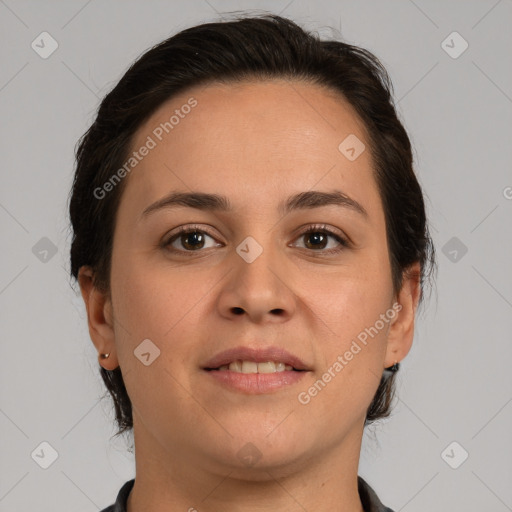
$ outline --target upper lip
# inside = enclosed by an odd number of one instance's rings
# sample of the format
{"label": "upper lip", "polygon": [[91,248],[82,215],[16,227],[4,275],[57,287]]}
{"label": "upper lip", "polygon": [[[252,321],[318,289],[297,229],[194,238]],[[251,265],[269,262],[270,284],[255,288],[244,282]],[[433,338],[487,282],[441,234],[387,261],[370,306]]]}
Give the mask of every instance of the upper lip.
{"label": "upper lip", "polygon": [[223,365],[227,365],[236,360],[259,362],[266,362],[270,361],[281,362],[289,365],[298,370],[311,370],[301,359],[282,348],[274,346],[262,348],[253,348],[245,346],[240,346],[220,352],[204,364],[203,369],[216,369]]}

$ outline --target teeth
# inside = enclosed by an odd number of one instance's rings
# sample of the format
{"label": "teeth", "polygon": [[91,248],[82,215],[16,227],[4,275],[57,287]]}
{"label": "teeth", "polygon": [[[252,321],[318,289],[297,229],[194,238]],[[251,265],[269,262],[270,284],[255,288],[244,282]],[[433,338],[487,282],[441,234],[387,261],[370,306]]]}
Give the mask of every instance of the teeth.
{"label": "teeth", "polygon": [[226,365],[226,369],[228,369],[232,371],[241,372],[242,370],[242,362],[240,361],[235,361],[230,364],[231,365]]}
{"label": "teeth", "polygon": [[273,362],[266,362],[262,363],[258,363],[257,368],[258,373],[272,373],[276,372],[276,364]]}
{"label": "teeth", "polygon": [[220,371],[224,371],[228,370],[246,374],[253,373],[271,373],[294,370],[292,366],[281,362],[275,362],[271,361],[258,363],[251,361],[242,361],[238,360],[232,362],[228,365],[224,365],[218,368]]}
{"label": "teeth", "polygon": [[243,361],[242,364],[241,373],[258,373],[258,371],[259,363],[247,361]]}

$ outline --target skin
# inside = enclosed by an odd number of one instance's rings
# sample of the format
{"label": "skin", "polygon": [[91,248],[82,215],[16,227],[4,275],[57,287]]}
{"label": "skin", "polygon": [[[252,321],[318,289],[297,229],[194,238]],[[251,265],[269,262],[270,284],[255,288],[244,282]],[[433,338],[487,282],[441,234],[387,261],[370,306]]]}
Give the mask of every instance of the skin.
{"label": "skin", "polygon": [[[137,132],[132,149],[139,148],[154,129],[193,95],[199,103],[129,174],[118,212],[113,245],[110,297],[93,287],[90,268],[82,267],[79,279],[87,311],[90,335],[99,353],[111,353],[100,365],[111,370],[120,365],[133,408],[137,481],[128,499],[128,512],[184,510],[212,511],[284,511],[323,510],[363,511],[357,488],[357,474],[365,415],[385,367],[403,359],[411,347],[420,288],[417,278],[406,278],[397,296],[393,293],[383,208],[373,174],[366,129],[349,104],[335,93],[317,85],[277,80],[192,88],[162,105]],[[222,388],[200,366],[217,353],[238,345],[283,347],[306,362],[312,370],[298,383],[264,395],[248,395]],[[175,190],[187,192],[191,190],[226,195],[234,205],[234,213],[202,211],[186,207],[158,211],[143,221],[138,220],[144,208]],[[398,301],[402,310],[305,406],[296,397],[311,386],[345,353],[361,331],[371,326]],[[368,219],[350,209],[333,206],[293,211],[284,216],[277,211],[277,204],[292,194],[313,189],[323,191],[341,190],[366,208]],[[199,224],[209,232],[199,253],[180,256],[158,245],[178,227]],[[322,251],[341,246],[332,236],[323,245],[308,235],[297,235],[300,227],[322,222],[350,239],[351,245],[338,253],[321,256]],[[368,148],[354,161],[350,161],[337,149],[342,139],[354,133]],[[150,339],[162,351],[150,366],[144,366],[133,352],[143,339]],[[264,248],[261,255],[249,264],[234,250],[249,235]],[[254,466],[248,466],[236,454],[251,442],[262,456]],[[172,245],[183,252],[198,240],[177,237]]]}

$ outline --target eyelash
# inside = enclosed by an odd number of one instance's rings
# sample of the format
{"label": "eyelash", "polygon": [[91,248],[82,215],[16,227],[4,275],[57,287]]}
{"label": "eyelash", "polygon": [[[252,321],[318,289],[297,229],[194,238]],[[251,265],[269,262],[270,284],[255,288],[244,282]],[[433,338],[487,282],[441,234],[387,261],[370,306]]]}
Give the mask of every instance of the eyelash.
{"label": "eyelash", "polygon": [[[320,233],[328,235],[336,239],[336,240],[340,245],[340,247],[326,250],[321,249],[319,250],[305,248],[305,250],[321,253],[320,255],[327,255],[336,254],[351,246],[350,243],[338,233],[330,229],[324,224],[316,224],[308,226],[297,235],[297,239],[307,234]],[[181,250],[171,247],[171,243],[184,234],[190,234],[198,232],[203,233],[213,238],[215,238],[212,234],[198,226],[193,225],[191,226],[182,226],[170,237],[165,239],[161,245],[162,247],[170,252],[177,254],[183,254],[190,256],[203,250],[201,249],[191,251],[189,250]]]}

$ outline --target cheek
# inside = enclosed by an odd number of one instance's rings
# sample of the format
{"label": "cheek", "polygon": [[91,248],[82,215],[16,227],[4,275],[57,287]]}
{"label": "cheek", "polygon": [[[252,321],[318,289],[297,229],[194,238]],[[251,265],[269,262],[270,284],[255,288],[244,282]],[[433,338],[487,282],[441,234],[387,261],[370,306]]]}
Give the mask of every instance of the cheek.
{"label": "cheek", "polygon": [[[205,321],[201,317],[201,300],[212,287],[214,280],[205,275],[203,279],[176,269],[165,272],[160,268],[139,262],[135,263],[127,259],[119,263],[112,275],[112,294],[116,318],[116,347],[126,387],[133,404],[148,418],[155,414],[153,410],[155,404],[162,400],[158,410],[172,411],[187,404],[187,394],[178,382],[188,389],[189,369],[195,363],[192,345],[201,341],[199,326]],[[149,352],[149,365],[145,365],[141,354]],[[159,397],[152,394],[154,389],[160,389]]]}
{"label": "cheek", "polygon": [[334,346],[341,344],[358,335],[362,330],[373,325],[390,306],[391,289],[391,280],[388,268],[385,261],[377,261],[369,265],[343,269],[329,274],[303,277],[297,288],[303,291],[306,302],[320,322],[319,325],[324,325],[325,331]]}
{"label": "cheek", "polygon": [[329,277],[301,284],[309,288],[308,305],[315,314],[316,324],[312,329],[315,344],[316,342],[320,366],[316,378],[320,380],[313,388],[303,390],[307,393],[303,400],[314,399],[318,408],[331,407],[335,410],[349,406],[358,409],[363,415],[374,395],[382,374],[382,362],[386,349],[387,334],[394,311],[390,305],[391,289],[391,281],[386,260],[383,259],[366,268]]}
{"label": "cheek", "polygon": [[150,264],[146,262],[127,259],[117,264],[112,274],[112,294],[116,318],[122,326],[116,333],[116,340],[119,332],[122,341],[119,351],[132,350],[144,339],[151,339],[162,351],[172,343],[174,353],[179,352],[182,340],[192,342],[194,330],[197,338],[197,330],[201,323],[202,299],[206,298],[218,280],[211,271],[195,272],[181,268],[169,268]]}

